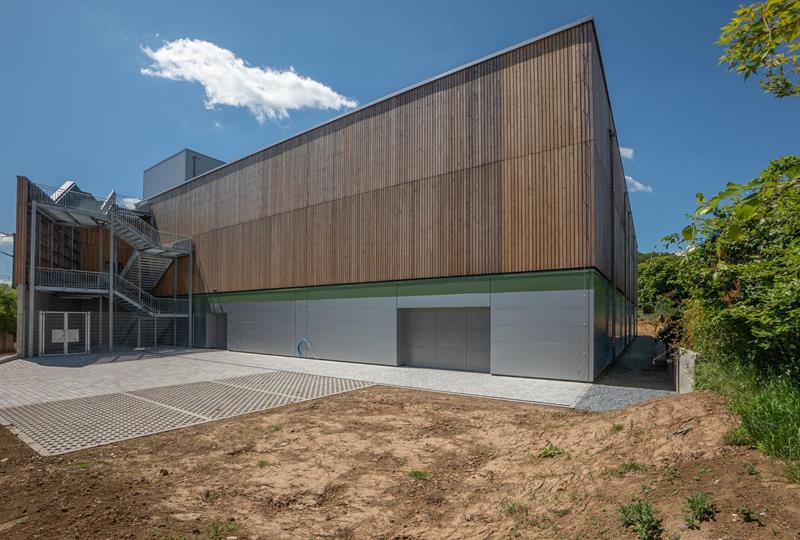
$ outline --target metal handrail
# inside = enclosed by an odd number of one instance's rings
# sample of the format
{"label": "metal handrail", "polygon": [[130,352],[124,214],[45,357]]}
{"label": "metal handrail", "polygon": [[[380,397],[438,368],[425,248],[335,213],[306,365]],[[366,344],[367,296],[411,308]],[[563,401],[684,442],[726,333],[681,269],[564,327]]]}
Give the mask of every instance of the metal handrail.
{"label": "metal handrail", "polygon": [[55,206],[61,206],[74,209],[102,213],[101,206],[103,202],[92,195],[92,194],[62,187],[54,187],[31,183],[34,189],[29,190],[30,198],[37,202]]}
{"label": "metal handrail", "polygon": [[[41,287],[103,291],[109,291],[109,273],[48,268],[35,268],[35,285]],[[188,313],[188,300],[182,299],[157,298],[141,289],[118,274],[113,274],[114,290],[140,305],[146,311],[156,314],[162,313],[181,314]]]}
{"label": "metal handrail", "polygon": [[47,268],[35,268],[35,284],[38,286],[64,288],[98,290],[108,290],[108,273]]}
{"label": "metal handrail", "polygon": [[90,193],[79,191],[71,186],[65,187],[55,187],[38,184],[31,182],[33,189],[29,190],[31,199],[40,203],[108,215],[113,213],[115,218],[154,245],[175,249],[188,250],[192,244],[190,238],[173,233],[158,230],[138,216],[135,212],[116,202],[116,196],[111,199],[99,199]]}
{"label": "metal handrail", "polygon": [[181,299],[174,299],[156,298],[124,278],[118,274],[114,274],[114,285],[115,291],[120,293],[142,306],[142,308],[153,313],[171,313],[176,314],[188,313],[188,301]]}
{"label": "metal handrail", "polygon": [[154,227],[140,218],[135,213],[115,203],[107,211],[113,213],[116,219],[125,224],[136,233],[145,238],[154,245],[178,249],[186,249],[191,241],[187,238],[176,234],[158,230]]}

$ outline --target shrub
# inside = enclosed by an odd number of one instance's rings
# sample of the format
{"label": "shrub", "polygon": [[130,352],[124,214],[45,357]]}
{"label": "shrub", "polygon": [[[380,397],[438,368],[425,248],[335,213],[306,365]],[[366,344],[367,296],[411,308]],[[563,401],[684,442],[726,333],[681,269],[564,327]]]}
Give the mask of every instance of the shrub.
{"label": "shrub", "polygon": [[[800,459],[800,282],[797,271],[800,259],[800,156],[789,156],[772,162],[757,178],[742,184],[729,183],[723,191],[709,199],[698,193],[698,206],[689,225],[682,233],[685,255],[679,270],[680,278],[687,288],[687,299],[683,306],[683,320],[689,345],[700,353],[702,359],[697,368],[697,387],[718,391],[730,398],[732,408],[741,419],[741,428],[726,440],[732,443],[746,443],[750,440],[765,453],[794,462]],[[677,234],[667,240],[681,242]]]}

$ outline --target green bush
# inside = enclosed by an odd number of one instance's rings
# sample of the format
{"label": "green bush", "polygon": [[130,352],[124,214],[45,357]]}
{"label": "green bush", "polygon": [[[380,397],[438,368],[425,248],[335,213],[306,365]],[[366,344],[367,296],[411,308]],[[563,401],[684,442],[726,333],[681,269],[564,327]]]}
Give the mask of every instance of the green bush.
{"label": "green bush", "polygon": [[[740,441],[751,441],[765,453],[791,461],[800,460],[800,271],[800,157],[790,156],[773,162],[755,179],[744,184],[729,184],[723,192],[709,199],[698,193],[698,207],[691,224],[682,232],[684,255],[678,273],[689,294],[682,304],[683,327],[687,344],[701,354],[696,381],[698,387],[717,391],[729,397],[733,409],[741,419],[741,426],[733,436]],[[679,241],[678,234],[668,240]]]}
{"label": "green bush", "polygon": [[16,334],[16,311],[17,305],[16,290],[6,283],[0,283],[0,332],[4,332]]}

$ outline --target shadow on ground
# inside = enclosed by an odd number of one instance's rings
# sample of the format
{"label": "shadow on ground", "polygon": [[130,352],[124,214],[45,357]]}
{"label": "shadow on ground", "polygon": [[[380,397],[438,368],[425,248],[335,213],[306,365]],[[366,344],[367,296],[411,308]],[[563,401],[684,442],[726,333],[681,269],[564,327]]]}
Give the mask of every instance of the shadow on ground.
{"label": "shadow on ground", "polygon": [[597,385],[616,386],[656,390],[675,391],[674,379],[670,365],[663,362],[653,364],[653,353],[656,340],[650,336],[640,336],[635,339],[624,353],[613,362],[595,382]]}
{"label": "shadow on ground", "polygon": [[192,349],[164,349],[156,352],[148,351],[128,351],[116,353],[98,353],[66,355],[42,356],[24,358],[25,361],[42,366],[52,367],[77,368],[93,365],[115,363],[158,357],[180,355],[194,350]]}

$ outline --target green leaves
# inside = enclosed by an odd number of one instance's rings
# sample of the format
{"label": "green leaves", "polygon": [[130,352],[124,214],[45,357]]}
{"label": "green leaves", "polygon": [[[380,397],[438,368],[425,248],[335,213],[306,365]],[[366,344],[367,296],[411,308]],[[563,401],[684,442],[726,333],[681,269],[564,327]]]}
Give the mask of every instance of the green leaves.
{"label": "green leaves", "polygon": [[767,1],[739,8],[729,23],[722,28],[722,32],[717,44],[726,47],[719,63],[728,64],[728,69],[734,71],[746,80],[752,75],[762,73],[763,77],[760,84],[765,91],[779,97],[800,96],[800,0],[765,0]]}
{"label": "green leaves", "polygon": [[[800,156],[788,156],[771,162],[758,177],[743,183],[727,183],[724,189],[709,199],[702,198],[688,225],[677,235],[670,236],[668,240],[685,246],[680,268],[669,271],[679,283],[669,285],[675,289],[683,287],[685,296],[683,303],[690,345],[708,357],[731,359],[757,366],[763,371],[790,374],[800,381],[800,177]],[[640,299],[645,297],[641,276],[648,273],[640,265]]]}

